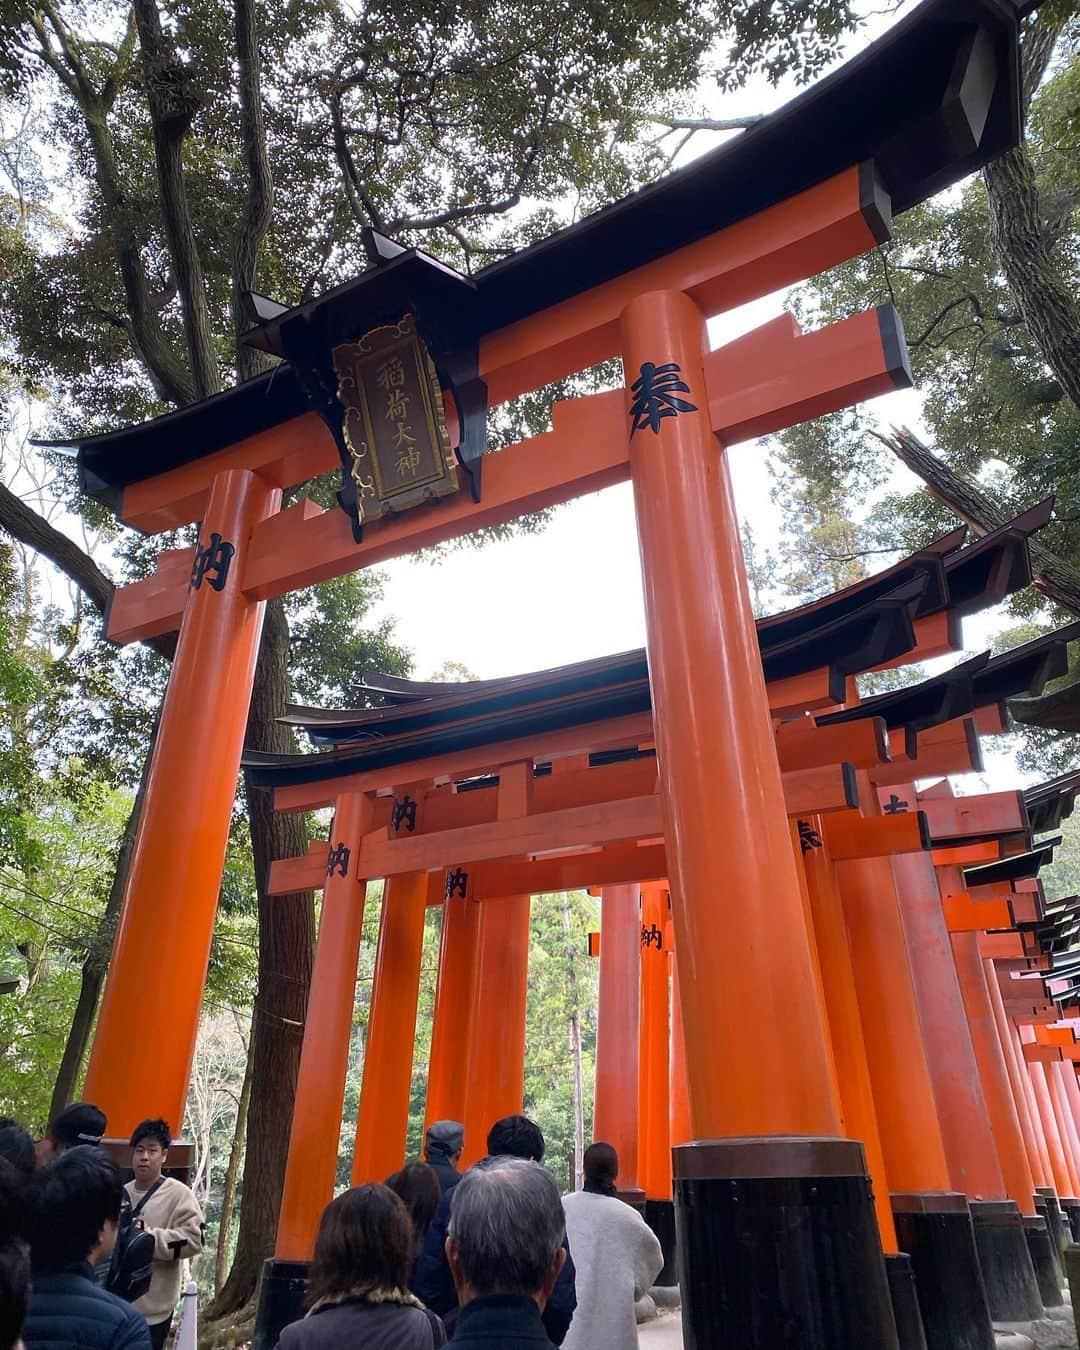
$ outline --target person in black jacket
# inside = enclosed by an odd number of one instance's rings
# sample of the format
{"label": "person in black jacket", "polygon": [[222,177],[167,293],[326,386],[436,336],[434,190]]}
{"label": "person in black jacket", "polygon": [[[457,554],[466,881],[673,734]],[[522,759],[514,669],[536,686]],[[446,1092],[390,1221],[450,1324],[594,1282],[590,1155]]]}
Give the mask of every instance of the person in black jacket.
{"label": "person in black jacket", "polygon": [[[426,1235],[423,1251],[417,1263],[411,1287],[413,1292],[451,1328],[455,1325],[459,1299],[445,1250],[451,1214],[451,1202],[460,1185],[443,1196]],[[488,1156],[479,1162],[473,1170],[488,1168],[499,1158],[512,1158],[541,1163],[545,1152],[543,1135],[538,1126],[522,1114],[499,1119],[492,1127],[487,1138]],[[576,1307],[575,1276],[572,1254],[564,1242],[567,1254],[556,1283],[543,1309],[542,1319],[547,1335],[556,1346],[561,1345],[566,1335]]]}
{"label": "person in black jacket", "polygon": [[464,1128],[459,1122],[447,1120],[434,1121],[427,1129],[424,1144],[425,1161],[435,1172],[438,1178],[442,1195],[454,1188],[462,1176],[457,1167],[463,1149],[464,1137]]}
{"label": "person in black jacket", "polygon": [[29,1295],[29,1254],[23,1235],[25,1227],[25,1210],[23,1196],[23,1180],[16,1168],[0,1157],[0,1350],[14,1350],[22,1345],[20,1337]]}
{"label": "person in black jacket", "polygon": [[563,1211],[559,1193],[550,1175],[538,1164],[510,1158],[495,1158],[487,1167],[470,1170],[453,1194],[447,1252],[461,1307],[450,1346],[464,1350],[554,1350],[546,1330],[541,1315],[567,1259]]}
{"label": "person in black jacket", "polygon": [[151,1350],[148,1324],[132,1306],[96,1285],[92,1277],[92,1264],[106,1260],[115,1244],[123,1184],[117,1167],[101,1149],[86,1145],[69,1148],[33,1175],[25,1189],[31,1257],[31,1294],[23,1334],[26,1350],[68,1350],[75,1345],[90,1350]]}

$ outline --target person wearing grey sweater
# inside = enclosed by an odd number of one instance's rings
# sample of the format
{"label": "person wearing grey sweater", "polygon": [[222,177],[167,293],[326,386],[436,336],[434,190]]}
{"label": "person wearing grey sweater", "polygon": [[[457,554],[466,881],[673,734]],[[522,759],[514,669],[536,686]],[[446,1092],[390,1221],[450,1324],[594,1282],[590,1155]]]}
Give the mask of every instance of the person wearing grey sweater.
{"label": "person wearing grey sweater", "polygon": [[584,1190],[563,1196],[567,1235],[575,1259],[578,1303],[566,1337],[563,1350],[637,1350],[638,1338],[634,1304],[648,1291],[664,1264],[660,1243],[638,1212],[618,1198],[614,1187],[618,1171],[618,1157],[613,1146],[600,1142],[592,1144],[584,1155]]}

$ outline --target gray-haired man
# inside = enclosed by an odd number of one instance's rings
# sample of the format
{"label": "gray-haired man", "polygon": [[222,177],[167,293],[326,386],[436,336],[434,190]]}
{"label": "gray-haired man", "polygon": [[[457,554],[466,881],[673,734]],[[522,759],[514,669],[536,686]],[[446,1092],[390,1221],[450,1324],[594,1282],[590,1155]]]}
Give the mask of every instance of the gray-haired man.
{"label": "gray-haired man", "polygon": [[554,1350],[540,1316],[566,1258],[564,1213],[557,1188],[548,1173],[538,1164],[516,1159],[495,1159],[486,1167],[467,1172],[453,1193],[446,1251],[461,1307],[451,1344],[463,1350],[516,1350],[520,1347]]}

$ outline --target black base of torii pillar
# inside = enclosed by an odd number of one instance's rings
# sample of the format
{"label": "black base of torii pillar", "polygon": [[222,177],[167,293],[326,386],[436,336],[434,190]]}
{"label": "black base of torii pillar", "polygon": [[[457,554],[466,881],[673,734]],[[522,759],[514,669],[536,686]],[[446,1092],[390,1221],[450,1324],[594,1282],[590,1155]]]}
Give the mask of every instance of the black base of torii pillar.
{"label": "black base of torii pillar", "polygon": [[696,1142],[675,1147],[673,1154],[684,1343],[689,1350],[713,1350],[724,1345],[746,1350],[898,1350],[899,1344],[862,1143],[840,1138],[759,1137]]}

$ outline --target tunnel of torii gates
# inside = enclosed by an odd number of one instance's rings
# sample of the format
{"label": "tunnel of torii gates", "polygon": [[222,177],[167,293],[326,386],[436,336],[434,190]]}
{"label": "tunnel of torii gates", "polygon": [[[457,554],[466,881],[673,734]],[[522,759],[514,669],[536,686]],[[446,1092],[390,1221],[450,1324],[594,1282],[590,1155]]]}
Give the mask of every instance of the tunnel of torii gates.
{"label": "tunnel of torii gates", "polygon": [[[1006,0],[926,0],[877,43],[743,135],[634,195],[468,277],[368,231],[366,271],[298,309],[253,296],[250,342],[281,361],[260,378],[149,423],[75,441],[83,487],[150,535],[198,524],[198,543],[161,552],[154,575],[116,591],[106,629],[118,644],[180,632],[85,1087],[120,1136],[147,1113],[182,1117],[266,599],[630,479],[642,557],[647,651],[546,674],[446,690],[381,682],[387,705],[358,713],[296,713],[328,752],[246,765],[253,791],[272,786],[277,810],[335,805],[333,831],[309,858],[275,863],[275,890],[324,884],[317,957],[305,1028],[277,1250],[282,1262],[305,1258],[332,1186],[366,881],[387,880],[353,1175],[379,1178],[401,1161],[423,909],[445,905],[428,1113],[464,1118],[473,1157],[493,1116],[519,1105],[528,896],[580,883],[604,888],[597,1132],[621,1148],[625,1176],[660,1203],[673,1194],[687,1344],[705,1347],[872,1347],[991,1347],[991,1315],[1031,1313],[1060,1296],[1054,1262],[1063,1202],[1080,1190],[1072,1030],[1071,905],[1044,906],[1033,876],[1050,848],[1031,839],[1071,802],[1072,785],[952,800],[945,780],[918,793],[915,783],[977,764],[979,736],[1002,730],[1002,701],[1060,669],[1067,633],[860,704],[856,674],[957,649],[959,617],[1029,581],[1025,537],[1049,517],[1045,506],[967,547],[954,534],[850,591],[756,625],[751,611],[724,449],[911,382],[902,327],[888,305],[805,334],[788,315],[710,351],[704,320],[853,258],[889,238],[892,215],[953,184],[1019,140],[1018,19],[1035,6]],[[618,355],[626,387],[556,403],[551,431],[486,454],[486,414],[491,407]],[[673,1003],[674,1129],[663,1084],[667,963],[679,962]],[[326,510],[293,489],[340,467],[339,505]],[[130,1030],[153,1024],[156,1052],[131,1073]]]}

